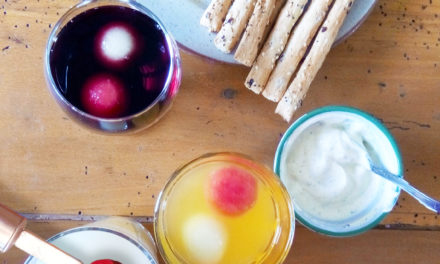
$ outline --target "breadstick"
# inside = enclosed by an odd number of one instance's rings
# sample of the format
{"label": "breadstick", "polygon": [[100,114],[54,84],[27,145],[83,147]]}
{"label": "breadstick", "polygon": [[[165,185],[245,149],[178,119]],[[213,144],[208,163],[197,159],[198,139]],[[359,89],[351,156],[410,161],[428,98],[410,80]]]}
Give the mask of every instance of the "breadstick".
{"label": "breadstick", "polygon": [[271,74],[269,79],[262,94],[268,99],[277,102],[281,99],[287,87],[292,76],[296,70],[299,63],[306,52],[309,45],[316,33],[316,32],[322,23],[333,0],[312,0],[312,2],[291,35],[284,51]]}
{"label": "breadstick", "polygon": [[269,24],[269,20],[272,12],[275,6],[275,0],[257,0],[253,13],[250,19],[243,35],[235,52],[234,58],[239,62],[247,66],[251,66],[255,59],[257,55],[259,43],[261,42],[267,25]]}
{"label": "breadstick", "polygon": [[236,45],[242,34],[255,6],[256,0],[235,0],[232,5],[220,30],[214,40],[214,44],[215,44],[217,48],[226,53],[230,53]]}
{"label": "breadstick", "polygon": [[205,11],[200,20],[200,24],[203,26],[208,27],[208,29],[212,32],[217,32],[219,31],[229,9],[231,5],[232,1],[233,0],[212,0],[210,4]]}
{"label": "breadstick", "polygon": [[302,13],[306,4],[307,4],[308,0],[288,0],[284,7],[282,9],[274,27],[272,30],[251,70],[246,79],[245,86],[258,94],[262,91],[279,56],[283,51],[288,38],[293,27]]}
{"label": "breadstick", "polygon": [[260,50],[262,47],[264,43],[264,42],[271,31],[277,19],[281,9],[284,5],[286,2],[286,0],[276,0],[274,9],[273,10],[271,14],[269,19],[269,23],[266,27],[264,31],[263,37],[261,42],[260,42],[258,46],[258,50]]}
{"label": "breadstick", "polygon": [[[269,34],[273,28],[274,25],[277,19],[281,9],[284,5],[286,2],[286,0],[276,0],[275,2],[275,6],[270,16],[269,20],[269,24],[267,24],[264,30],[263,36],[261,40],[258,44],[258,51],[256,55],[256,57],[263,46]],[[255,62],[255,57],[254,60]]]}
{"label": "breadstick", "polygon": [[286,92],[277,106],[275,112],[280,114],[288,123],[297,108],[300,107],[310,85],[323,63],[329,51],[346,16],[352,5],[353,0],[335,0],[335,1],[328,15],[320,29],[314,41],[310,50],[300,68],[296,76],[288,88]]}

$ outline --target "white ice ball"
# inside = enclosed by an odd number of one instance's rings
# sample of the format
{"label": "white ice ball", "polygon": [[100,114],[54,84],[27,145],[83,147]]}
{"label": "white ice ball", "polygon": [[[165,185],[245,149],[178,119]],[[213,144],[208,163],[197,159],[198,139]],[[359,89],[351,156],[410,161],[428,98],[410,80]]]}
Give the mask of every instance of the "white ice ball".
{"label": "white ice ball", "polygon": [[135,40],[131,33],[125,28],[121,26],[115,26],[108,29],[104,34],[102,38],[101,44],[101,48],[104,56],[111,60],[118,61],[127,58],[131,54],[135,47]]}
{"label": "white ice ball", "polygon": [[219,262],[223,256],[227,241],[227,236],[221,222],[210,216],[201,214],[192,217],[184,224],[183,235],[183,239],[187,249],[195,260],[199,263],[207,263],[214,264]]}

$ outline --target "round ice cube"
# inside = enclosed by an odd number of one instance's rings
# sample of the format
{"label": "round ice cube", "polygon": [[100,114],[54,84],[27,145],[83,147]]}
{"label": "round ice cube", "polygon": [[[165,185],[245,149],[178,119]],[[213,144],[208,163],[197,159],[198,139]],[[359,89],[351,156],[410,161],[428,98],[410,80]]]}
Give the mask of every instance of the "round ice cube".
{"label": "round ice cube", "polygon": [[121,23],[112,23],[105,26],[98,32],[95,44],[95,50],[98,57],[105,66],[110,67],[121,67],[125,65],[130,62],[135,52],[138,48],[138,35],[134,28],[133,28],[127,24]]}
{"label": "round ice cube", "polygon": [[227,236],[221,223],[214,218],[208,215],[201,214],[192,217],[184,224],[183,235],[183,239],[187,249],[191,255],[193,259],[199,263],[210,263],[214,264],[220,261],[224,253],[226,245]]}
{"label": "round ice cube", "polygon": [[109,259],[103,259],[101,260],[97,260],[92,262],[91,264],[121,264],[120,262]]}
{"label": "round ice cube", "polygon": [[101,47],[105,55],[109,58],[113,60],[120,60],[127,57],[133,49],[133,44],[134,40],[130,33],[122,27],[115,27],[109,29],[104,35],[101,43]]}
{"label": "round ice cube", "polygon": [[105,73],[101,73],[88,78],[82,88],[81,93],[81,101],[82,105],[87,112],[98,117],[111,118],[116,118],[122,116],[126,111],[128,107],[128,96],[124,86],[123,82],[116,77]]}
{"label": "round ice cube", "polygon": [[257,197],[257,181],[253,175],[237,167],[232,166],[228,167],[222,168],[213,172],[211,176],[208,195],[209,194],[210,199],[217,208],[224,213],[230,215],[239,215],[252,208],[256,201]]}

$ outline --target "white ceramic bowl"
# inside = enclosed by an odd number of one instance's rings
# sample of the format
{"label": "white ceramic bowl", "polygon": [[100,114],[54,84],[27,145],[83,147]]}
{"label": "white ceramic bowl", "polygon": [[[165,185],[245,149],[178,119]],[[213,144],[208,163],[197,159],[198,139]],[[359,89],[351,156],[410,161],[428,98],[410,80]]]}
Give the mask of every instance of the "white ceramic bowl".
{"label": "white ceramic bowl", "polygon": [[[369,142],[384,166],[392,173],[402,175],[402,160],[396,143],[387,129],[375,118],[369,114],[354,108],[342,106],[327,106],[307,113],[291,125],[282,138],[277,150],[274,163],[274,169],[286,186],[292,198],[295,209],[296,218],[307,227],[315,231],[332,236],[349,236],[358,234],[366,231],[378,224],[393,208],[401,191],[396,185],[368,172],[368,162],[365,156],[356,148],[351,160],[362,165],[360,177],[356,177],[362,181],[355,181],[353,170],[347,169],[343,162],[344,173],[336,173],[338,180],[329,179],[328,175],[331,167],[327,167],[323,170],[316,170],[323,159],[335,160],[337,155],[345,151],[346,147],[338,152],[320,155],[324,152],[315,151],[313,157],[320,156],[312,163],[306,163],[313,159],[306,158],[303,164],[312,164],[308,167],[299,171],[299,160],[313,152],[308,149],[304,150],[300,144],[306,140],[306,133],[318,133],[313,128],[318,124],[328,123],[347,124],[360,128],[363,140]],[[315,138],[311,141],[317,149],[329,142],[340,147],[338,139],[332,135],[325,143],[320,136]],[[297,176],[305,171],[318,171],[319,176]],[[328,133],[324,128],[319,133]],[[341,174],[348,177],[339,178]],[[351,181],[355,185],[349,185]],[[363,159],[363,164],[359,161]],[[359,182],[366,183],[361,185]]]}
{"label": "white ceramic bowl", "polygon": [[[216,33],[209,33],[206,27],[201,26],[199,22],[204,11],[208,6],[211,0],[180,0],[179,4],[175,4],[175,0],[163,0],[157,1],[139,0],[138,2],[144,5],[154,12],[163,22],[173,35],[178,43],[183,47],[197,54],[220,61],[230,63],[237,63],[234,59],[232,54],[226,54],[217,49],[213,42]],[[354,3],[341,28],[335,41],[336,44],[340,42],[352,34],[366,19],[373,8],[377,0],[357,0]]]}

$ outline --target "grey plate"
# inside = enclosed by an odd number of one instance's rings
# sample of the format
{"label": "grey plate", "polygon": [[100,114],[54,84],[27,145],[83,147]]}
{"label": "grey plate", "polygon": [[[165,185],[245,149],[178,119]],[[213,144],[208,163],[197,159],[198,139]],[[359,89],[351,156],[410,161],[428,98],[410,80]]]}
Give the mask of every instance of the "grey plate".
{"label": "grey plate", "polygon": [[[199,22],[200,18],[210,2],[210,0],[139,0],[138,2],[144,5],[157,15],[174,37],[179,44],[188,49],[201,55],[220,61],[230,63],[237,63],[234,59],[232,54],[226,54],[221,52],[214,46],[213,41],[215,34],[210,32],[204,27],[200,26]],[[377,0],[356,0],[352,8],[338,34],[335,43],[339,43],[355,31],[359,27],[369,14]]]}

